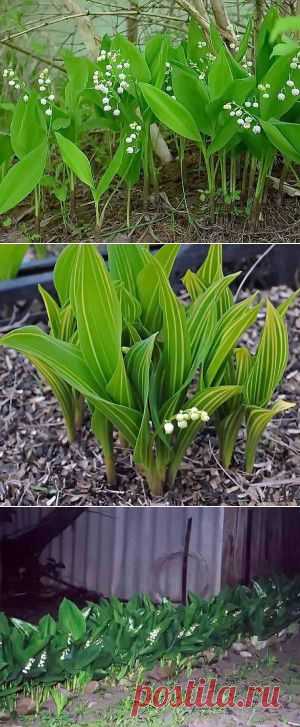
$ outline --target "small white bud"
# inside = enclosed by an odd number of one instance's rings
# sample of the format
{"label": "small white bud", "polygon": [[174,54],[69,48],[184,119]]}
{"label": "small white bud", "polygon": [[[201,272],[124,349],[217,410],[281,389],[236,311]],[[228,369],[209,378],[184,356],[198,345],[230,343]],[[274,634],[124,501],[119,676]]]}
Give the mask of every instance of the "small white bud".
{"label": "small white bud", "polygon": [[284,93],[283,92],[279,92],[277,96],[278,100],[280,101],[284,101],[286,97]]}
{"label": "small white bud", "polygon": [[259,106],[258,102],[254,101],[252,105],[254,109],[255,108],[258,108]]}
{"label": "small white bud", "polygon": [[107,112],[111,111],[111,106],[108,104],[107,103],[104,107],[104,111]]}
{"label": "small white bud", "polygon": [[54,94],[50,94],[48,98],[48,100],[53,101],[55,100],[55,98]]}
{"label": "small white bud", "polygon": [[188,427],[188,422],[185,420],[181,420],[183,421],[178,421],[177,424],[179,429],[184,429]]}
{"label": "small white bud", "polygon": [[119,109],[115,109],[113,112],[114,117],[115,116],[119,116],[120,115],[120,111]]}
{"label": "small white bud", "polygon": [[237,120],[238,125],[243,126],[244,126],[244,119],[240,118]]}
{"label": "small white bud", "polygon": [[29,99],[29,97],[26,93],[23,97],[24,102],[27,103]]}
{"label": "small white bud", "polygon": [[295,96],[299,96],[300,91],[299,90],[298,88],[293,88],[292,91],[292,95]]}
{"label": "small white bud", "polygon": [[254,135],[255,134],[260,134],[261,132],[261,127],[258,125],[254,125],[252,130],[253,130]]}
{"label": "small white bud", "polygon": [[293,83],[295,82],[290,79],[288,79],[286,83],[287,86],[291,88],[293,88],[295,84]]}
{"label": "small white bud", "polygon": [[46,105],[47,103],[47,99],[45,98],[41,98],[40,101],[41,105]]}
{"label": "small white bud", "polygon": [[207,412],[203,410],[200,413],[201,420],[204,422],[208,422],[210,418]]}
{"label": "small white bud", "polygon": [[166,434],[172,434],[174,430],[174,426],[172,422],[166,421],[164,424],[164,430]]}
{"label": "small white bud", "polygon": [[297,69],[297,62],[291,62],[290,64],[290,68],[293,69]]}
{"label": "small white bud", "polygon": [[52,109],[49,107],[48,107],[45,112],[46,115],[48,116],[52,116]]}
{"label": "small white bud", "polygon": [[250,101],[246,101],[245,103],[245,107],[248,108],[252,107],[251,106],[251,102]]}
{"label": "small white bud", "polygon": [[127,153],[129,154],[133,154],[134,152],[133,146],[132,148],[131,146],[127,148]]}
{"label": "small white bud", "polygon": [[263,93],[263,98],[267,99],[271,97],[270,96],[268,93]]}

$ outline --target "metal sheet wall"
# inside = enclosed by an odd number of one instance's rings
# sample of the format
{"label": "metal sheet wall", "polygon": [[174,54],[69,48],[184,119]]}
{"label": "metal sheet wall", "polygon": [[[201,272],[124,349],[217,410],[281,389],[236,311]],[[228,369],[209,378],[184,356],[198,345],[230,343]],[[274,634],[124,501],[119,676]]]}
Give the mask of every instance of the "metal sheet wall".
{"label": "metal sheet wall", "polygon": [[[61,576],[68,582],[108,596],[115,595],[125,600],[138,592],[146,592],[155,600],[166,595],[174,601],[180,600],[182,556],[187,519],[192,516],[192,527],[188,573],[188,589],[204,596],[210,596],[220,591],[221,581],[224,514],[224,508],[138,508],[89,508],[83,511],[82,515],[43,551],[42,558],[44,563],[50,557],[65,564]],[[24,529],[34,524],[50,511],[42,508],[20,509],[15,511],[13,528],[7,523],[3,530],[8,534],[17,529]]]}

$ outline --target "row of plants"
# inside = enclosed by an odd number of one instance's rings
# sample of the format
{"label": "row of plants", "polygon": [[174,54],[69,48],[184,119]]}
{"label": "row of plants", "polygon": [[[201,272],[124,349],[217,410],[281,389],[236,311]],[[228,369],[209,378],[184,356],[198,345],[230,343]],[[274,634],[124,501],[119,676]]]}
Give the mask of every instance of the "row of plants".
{"label": "row of plants", "polygon": [[[176,149],[182,166],[185,158],[186,141],[192,142],[198,154],[200,194],[203,204],[209,199],[212,208],[217,197],[227,205],[241,199],[241,203],[257,220],[266,190],[266,184],[279,152],[283,159],[280,190],[287,175],[291,170],[297,185],[300,181],[296,169],[300,161],[299,123],[300,117],[300,45],[298,40],[282,32],[277,8],[272,7],[265,18],[255,40],[251,18],[243,37],[229,47],[214,24],[206,33],[193,19],[189,23],[187,36],[177,46],[170,34],[155,34],[141,50],[120,34],[112,38],[105,36],[102,40],[97,62],[65,52],[61,74],[54,76],[51,68],[41,68],[37,79],[23,81],[13,66],[4,68],[0,113],[2,132],[0,136],[0,165],[2,172],[0,187],[0,215],[5,214],[34,192],[35,217],[39,226],[45,190],[59,201],[65,218],[67,201],[74,212],[76,184],[78,180],[88,188],[95,210],[96,224],[100,226],[113,193],[122,186],[127,187],[127,223],[130,224],[131,195],[142,174],[146,202],[151,188],[157,190],[159,185],[157,164],[154,152],[158,137],[152,124],[159,122],[161,131]],[[114,189],[103,204],[103,197],[116,178]]]}
{"label": "row of plants", "polygon": [[[102,448],[109,482],[115,483],[114,431],[118,432],[121,444],[132,449],[136,469],[144,475],[153,495],[161,494],[164,487],[173,485],[187,449],[208,424],[215,427],[224,466],[230,467],[241,426],[246,430],[246,471],[252,472],[257,446],[265,428],[273,417],[290,409],[295,405],[280,398],[271,403],[275,389],[281,381],[288,361],[288,335],[285,320],[286,313],[300,291],[294,293],[276,308],[267,300],[261,300],[254,294],[236,301],[230,287],[239,273],[224,276],[222,268],[222,244],[209,245],[206,259],[197,272],[187,271],[183,280],[189,298],[186,304],[173,291],[169,278],[180,245],[165,245],[152,255],[146,245],[108,245],[108,267],[94,245],[69,245],[59,254],[54,272],[57,300],[41,287],[40,291],[48,316],[50,329],[48,335],[37,326],[26,326],[0,337],[0,344],[17,350],[27,357],[49,384],[61,407],[71,442],[81,427],[86,404],[90,412],[92,429]],[[255,354],[246,345],[238,345],[240,339],[256,321],[264,306],[267,312]]]}
{"label": "row of plants", "polygon": [[156,605],[145,595],[137,595],[128,602],[122,602],[116,598],[101,601],[97,604],[89,603],[82,611],[71,601],[64,599],[59,608],[57,620],[47,614],[35,625],[0,614],[0,672],[1,694],[3,698],[14,694],[26,685],[63,683],[67,679],[86,674],[88,678],[104,679],[112,672],[120,678],[138,668],[149,669],[161,660],[181,669],[193,658],[198,659],[211,649],[217,658],[238,639],[255,636],[257,641],[266,640],[300,619],[300,578],[292,580],[280,577],[263,581],[254,581],[250,587],[238,586],[233,589],[228,588],[210,600],[205,600],[194,594],[189,594],[187,605],[175,605],[165,598],[160,605]]}

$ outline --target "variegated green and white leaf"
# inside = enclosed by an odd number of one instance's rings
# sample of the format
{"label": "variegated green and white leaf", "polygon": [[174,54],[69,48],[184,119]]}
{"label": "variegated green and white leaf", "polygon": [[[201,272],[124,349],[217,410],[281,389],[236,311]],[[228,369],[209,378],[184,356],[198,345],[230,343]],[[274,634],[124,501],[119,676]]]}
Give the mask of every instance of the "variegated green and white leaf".
{"label": "variegated green and white leaf", "polygon": [[269,424],[273,417],[284,412],[295,406],[295,404],[282,400],[278,400],[271,409],[267,409],[260,407],[251,406],[246,408],[246,426],[247,430],[246,453],[246,471],[251,472],[253,468],[255,459],[256,451],[259,441],[267,425]]}
{"label": "variegated green and white leaf", "polygon": [[268,300],[267,302],[267,311],[265,323],[259,344],[248,380],[245,387],[245,397],[247,404],[252,405],[265,406],[269,401],[273,393],[275,388],[280,382],[286,366],[288,357],[288,338],[287,329],[282,316]]}

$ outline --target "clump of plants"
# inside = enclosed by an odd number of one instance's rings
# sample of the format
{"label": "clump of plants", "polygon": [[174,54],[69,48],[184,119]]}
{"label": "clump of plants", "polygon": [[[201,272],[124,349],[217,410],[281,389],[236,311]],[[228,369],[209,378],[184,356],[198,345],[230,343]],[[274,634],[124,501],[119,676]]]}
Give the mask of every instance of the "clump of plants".
{"label": "clump of plants", "polygon": [[[63,217],[67,216],[67,201],[72,215],[75,211],[76,199],[75,191],[78,180],[88,188],[95,208],[96,225],[100,226],[112,195],[121,185],[127,188],[126,218],[129,226],[132,191],[143,176],[145,203],[151,188],[158,191],[159,181],[152,124],[158,123],[168,142],[174,142],[183,168],[187,139],[198,149],[202,202],[209,202],[212,212],[216,198],[225,206],[239,204],[257,222],[262,204],[267,194],[267,183],[279,154],[283,161],[277,187],[281,196],[287,175],[292,174],[298,186],[297,166],[300,162],[299,130],[300,54],[299,40],[286,34],[296,28],[282,25],[277,8],[272,7],[264,18],[256,39],[251,18],[243,36],[229,46],[214,25],[205,32],[193,18],[189,23],[187,36],[179,44],[170,33],[156,34],[140,49],[120,34],[103,38],[96,61],[66,52],[60,74],[53,76],[53,69],[41,68],[29,84],[21,79],[13,67],[3,68],[2,100],[3,130],[0,142],[0,163],[2,170],[0,189],[0,214],[5,214],[33,192],[37,230],[43,212],[45,192],[52,193],[61,205]],[[103,198],[116,178],[118,183],[104,204]],[[106,154],[99,155],[100,144]]]}
{"label": "clump of plants", "polygon": [[108,245],[108,268],[94,245],[70,245],[60,254],[54,272],[54,279],[58,300],[41,289],[48,315],[50,332],[46,334],[37,326],[28,326],[4,335],[0,340],[0,344],[14,348],[28,357],[48,382],[61,405],[71,440],[81,423],[84,400],[91,413],[92,429],[102,448],[109,482],[115,482],[114,431],[118,432],[121,443],[131,448],[136,467],[145,477],[153,495],[161,494],[164,488],[173,485],[187,449],[206,426],[215,426],[219,439],[222,459],[226,467],[230,466],[240,428],[244,426],[246,433],[246,471],[251,472],[255,459],[256,448],[266,426],[274,416],[289,409],[294,404],[281,398],[271,404],[274,392],[283,377],[288,358],[288,339],[285,316],[298,291],[276,308],[267,300],[264,326],[256,352],[238,344],[241,337],[255,322],[265,303],[254,294],[236,302],[230,287],[239,274],[222,275],[222,245],[211,245],[206,259],[197,272],[187,271],[183,281],[190,300],[185,304],[173,291],[169,279],[179,245],[164,245],[153,256],[145,245]]}
{"label": "clump of plants", "polygon": [[240,638],[255,636],[260,640],[268,638],[300,619],[300,579],[291,580],[278,578],[253,583],[250,587],[238,586],[234,589],[227,588],[218,595],[207,601],[194,594],[189,594],[187,605],[176,605],[165,599],[157,606],[146,595],[138,595],[125,603],[116,598],[101,601],[97,604],[89,603],[82,611],[72,602],[64,598],[60,606],[57,620],[46,614],[36,626],[0,613],[0,681],[2,698],[7,698],[26,688],[45,687],[66,682],[76,687],[92,678],[103,679],[112,674],[121,678],[138,667],[143,670],[151,668],[162,659],[182,669],[188,659],[197,658],[208,650],[214,650],[216,655],[221,654]]}

